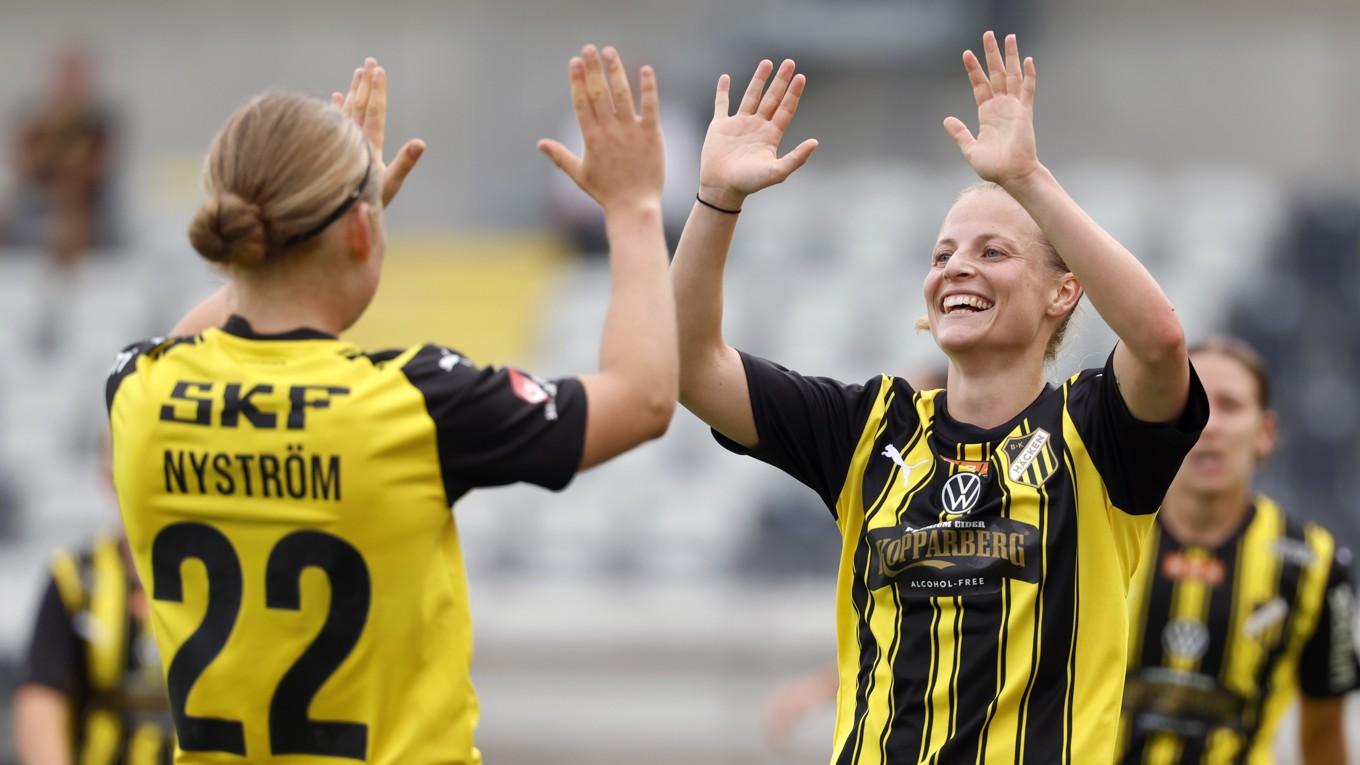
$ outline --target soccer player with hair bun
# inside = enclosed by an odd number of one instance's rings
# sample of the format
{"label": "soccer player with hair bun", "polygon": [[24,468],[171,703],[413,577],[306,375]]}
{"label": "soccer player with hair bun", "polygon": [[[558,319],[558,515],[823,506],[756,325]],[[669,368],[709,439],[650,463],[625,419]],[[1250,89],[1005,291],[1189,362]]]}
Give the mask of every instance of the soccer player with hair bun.
{"label": "soccer player with hair bun", "polygon": [[1272,761],[1277,726],[1288,706],[1300,700],[1299,749],[1303,765],[1347,763],[1343,717],[1344,695],[1360,688],[1360,669],[1354,637],[1355,596],[1350,571],[1351,555],[1325,528],[1293,517],[1268,497],[1251,491],[1256,468],[1274,449],[1278,430],[1266,367],[1257,352],[1241,340],[1221,336],[1190,347],[1211,404],[1211,415],[1201,438],[1185,459],[1148,538],[1130,597],[1131,634],[1123,714],[1119,731],[1119,762],[1176,765]]}
{"label": "soccer player with hair bun", "polygon": [[[978,109],[977,134],[951,116],[943,125],[984,183],[961,194],[946,216],[927,258],[917,254],[929,330],[950,361],[945,388],[919,391],[900,378],[883,374],[859,386],[800,374],[729,346],[722,333],[723,266],[741,209],[749,194],[786,180],[816,149],[810,139],[780,158],[777,147],[794,116],[806,82],[792,61],[760,63],[734,114],[730,113],[727,75],[719,78],[714,114],[701,155],[699,195],[671,266],[680,319],[681,403],[714,428],[721,445],[775,466],[813,489],[823,499],[844,539],[836,595],[839,685],[832,763],[1103,763],[1114,758],[1128,629],[1125,599],[1147,532],[1169,484],[1207,419],[1207,402],[1188,360],[1182,328],[1167,298],[1146,269],[1072,200],[1037,157],[1033,113],[1037,69],[1009,36],[1003,49],[990,31],[983,38],[986,69],[971,51],[962,56]],[[1057,387],[1045,383],[1045,366],[1057,337],[1084,293],[1120,338],[1104,368],[1078,372]],[[896,326],[864,325],[863,332],[908,335],[920,305],[904,298]]]}
{"label": "soccer player with hair bun", "polygon": [[370,354],[336,337],[364,313],[378,285],[385,249],[384,212],[425,147],[413,140],[384,164],[387,74],[372,58],[354,73],[349,93],[327,103],[300,95],[269,93],[236,110],[213,142],[204,167],[207,197],[188,231],[194,249],[225,272],[229,284],[186,317],[169,337],[132,345],[119,355],[108,380],[114,475],[133,559],[150,595],[151,620],[164,662],[179,763],[255,762],[479,763],[473,737],[479,706],[469,678],[471,631],[467,587],[451,505],[473,488],[525,481],[558,491],[583,470],[663,434],[675,407],[678,356],[660,207],[664,168],[655,74],[641,68],[639,112],[618,52],[588,46],[569,64],[571,90],[586,148],[582,158],[547,140],[540,147],[604,208],[611,248],[612,288],[597,373],[548,381],[510,367],[478,367],[454,349],[430,344]]}

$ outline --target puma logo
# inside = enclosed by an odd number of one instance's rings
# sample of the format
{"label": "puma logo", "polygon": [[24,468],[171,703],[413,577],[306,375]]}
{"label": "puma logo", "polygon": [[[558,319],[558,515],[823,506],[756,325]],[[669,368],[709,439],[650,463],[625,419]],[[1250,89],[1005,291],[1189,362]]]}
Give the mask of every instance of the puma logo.
{"label": "puma logo", "polygon": [[931,462],[931,458],[926,458],[917,462],[909,464],[905,462],[900,452],[892,444],[888,444],[880,455],[888,458],[901,469],[901,475],[904,486],[907,484],[910,472],[920,467],[927,465]]}

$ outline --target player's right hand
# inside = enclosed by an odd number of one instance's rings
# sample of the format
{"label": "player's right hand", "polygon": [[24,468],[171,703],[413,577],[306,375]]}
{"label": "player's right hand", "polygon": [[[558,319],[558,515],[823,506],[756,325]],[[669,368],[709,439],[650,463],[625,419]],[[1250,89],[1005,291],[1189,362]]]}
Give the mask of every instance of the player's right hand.
{"label": "player's right hand", "polygon": [[641,113],[635,111],[628,77],[617,51],[606,46],[602,53],[593,45],[585,45],[580,56],[570,59],[569,70],[572,99],[582,134],[584,150],[580,158],[556,141],[543,138],[537,147],[609,213],[632,208],[647,207],[659,208],[665,173],[664,145],[659,120],[658,88],[654,71],[646,65],[640,71]]}
{"label": "player's right hand", "polygon": [[778,146],[795,115],[805,86],[805,75],[796,74],[793,60],[784,60],[767,90],[765,84],[773,69],[772,61],[764,60],[758,64],[735,115],[730,114],[729,88],[731,79],[725,74],[720,77],[717,85],[714,116],[709,126],[702,149],[700,171],[700,196],[706,203],[730,209],[739,209],[746,196],[769,186],[780,183],[806,162],[818,145],[815,139],[806,140],[782,157],[777,156]]}

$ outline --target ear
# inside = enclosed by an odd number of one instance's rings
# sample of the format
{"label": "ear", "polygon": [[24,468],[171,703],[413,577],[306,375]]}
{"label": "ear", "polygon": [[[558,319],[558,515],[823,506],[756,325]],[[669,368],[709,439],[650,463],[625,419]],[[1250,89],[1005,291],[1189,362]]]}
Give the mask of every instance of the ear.
{"label": "ear", "polygon": [[1272,410],[1267,410],[1262,415],[1262,423],[1255,440],[1254,450],[1257,461],[1261,462],[1268,458],[1275,448],[1278,436],[1278,419],[1276,413]]}
{"label": "ear", "polygon": [[1074,275],[1070,272],[1066,272],[1060,276],[1047,311],[1048,315],[1055,317],[1061,317],[1069,314],[1073,311],[1083,295],[1082,287]]}
{"label": "ear", "polygon": [[346,244],[353,258],[361,262],[367,261],[373,252],[374,232],[370,205],[365,202],[358,202],[345,217],[345,228]]}

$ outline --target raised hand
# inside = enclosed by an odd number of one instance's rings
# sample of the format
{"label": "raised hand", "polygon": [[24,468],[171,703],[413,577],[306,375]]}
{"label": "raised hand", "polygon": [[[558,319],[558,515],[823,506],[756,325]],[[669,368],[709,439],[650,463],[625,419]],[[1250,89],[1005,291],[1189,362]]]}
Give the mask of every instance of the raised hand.
{"label": "raised hand", "polygon": [[651,67],[643,66],[640,73],[641,113],[636,112],[627,73],[617,51],[611,47],[604,48],[603,54],[593,45],[586,45],[580,57],[571,58],[569,65],[571,95],[583,138],[583,156],[578,157],[557,141],[542,138],[537,147],[609,213],[615,210],[648,206],[659,207],[665,174],[664,144],[659,122],[659,103],[656,77]]}
{"label": "raised hand", "polygon": [[783,61],[768,88],[764,87],[774,65],[769,60],[761,60],[735,114],[729,114],[730,77],[723,73],[717,84],[714,116],[707,131],[701,155],[699,194],[703,200],[717,206],[735,210],[739,208],[747,195],[783,181],[806,162],[818,145],[816,139],[808,139],[782,157],[777,156],[778,146],[795,115],[805,86],[805,75],[796,74],[793,60]]}
{"label": "raised hand", "polygon": [[355,70],[347,96],[335,91],[331,97],[332,105],[354,120],[363,131],[369,142],[382,180],[382,199],[384,207],[388,206],[398,193],[407,176],[425,151],[426,145],[422,140],[414,139],[404,144],[388,165],[383,157],[387,108],[387,81],[385,71],[374,58],[368,57],[364,66]]}
{"label": "raised hand", "polygon": [[950,116],[943,121],[945,129],[960,148],[965,158],[981,178],[1006,186],[1027,177],[1040,166],[1037,156],[1033,118],[1036,71],[1032,58],[1020,59],[1015,34],[1006,37],[1004,61],[993,32],[987,31],[982,39],[987,63],[987,73],[972,51],[964,51],[963,62],[971,83],[978,109],[978,132],[976,138],[960,119]]}

